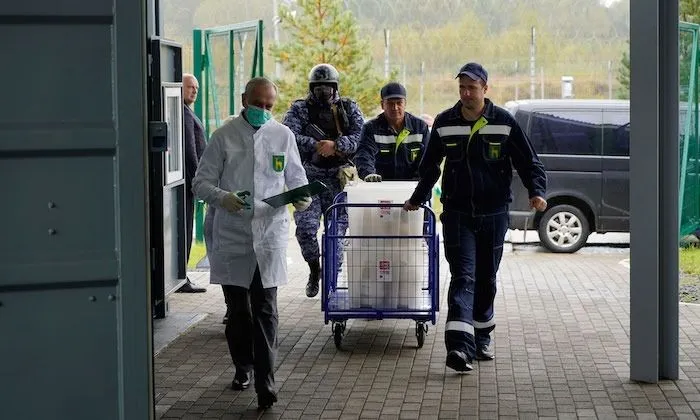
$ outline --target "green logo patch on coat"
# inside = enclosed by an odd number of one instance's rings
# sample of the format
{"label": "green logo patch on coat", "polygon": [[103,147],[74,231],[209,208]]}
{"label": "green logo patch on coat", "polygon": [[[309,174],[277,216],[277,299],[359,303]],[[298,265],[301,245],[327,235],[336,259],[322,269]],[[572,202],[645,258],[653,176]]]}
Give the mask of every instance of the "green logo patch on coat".
{"label": "green logo patch on coat", "polygon": [[501,155],[501,143],[489,143],[488,154],[489,159],[500,159]]}
{"label": "green logo patch on coat", "polygon": [[285,168],[286,164],[286,158],[285,154],[273,154],[272,157],[272,167],[275,172],[283,172]]}
{"label": "green logo patch on coat", "polygon": [[410,158],[411,162],[415,161],[418,156],[420,149],[416,148],[410,150]]}

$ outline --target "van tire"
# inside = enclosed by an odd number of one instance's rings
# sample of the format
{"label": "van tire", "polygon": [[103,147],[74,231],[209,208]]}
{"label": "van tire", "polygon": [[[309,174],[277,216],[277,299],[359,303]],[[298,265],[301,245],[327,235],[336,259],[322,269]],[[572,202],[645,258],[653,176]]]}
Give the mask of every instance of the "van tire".
{"label": "van tire", "polygon": [[541,244],[550,251],[556,253],[574,253],[580,249],[585,245],[590,234],[590,230],[588,221],[584,213],[576,207],[569,205],[561,204],[563,205],[556,205],[546,210],[539,222],[538,231]]}

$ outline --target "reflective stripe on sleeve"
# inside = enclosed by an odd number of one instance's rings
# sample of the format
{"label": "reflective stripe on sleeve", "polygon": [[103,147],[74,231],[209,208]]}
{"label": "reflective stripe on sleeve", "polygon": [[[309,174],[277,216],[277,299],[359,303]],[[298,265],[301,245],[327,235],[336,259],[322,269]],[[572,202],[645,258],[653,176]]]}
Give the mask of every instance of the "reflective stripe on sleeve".
{"label": "reflective stripe on sleeve", "polygon": [[505,125],[486,125],[480,129],[479,133],[486,135],[509,135],[512,127]]}
{"label": "reflective stripe on sleeve", "polygon": [[441,137],[452,136],[462,135],[466,136],[470,135],[471,131],[471,126],[445,126],[437,128],[438,133]]}

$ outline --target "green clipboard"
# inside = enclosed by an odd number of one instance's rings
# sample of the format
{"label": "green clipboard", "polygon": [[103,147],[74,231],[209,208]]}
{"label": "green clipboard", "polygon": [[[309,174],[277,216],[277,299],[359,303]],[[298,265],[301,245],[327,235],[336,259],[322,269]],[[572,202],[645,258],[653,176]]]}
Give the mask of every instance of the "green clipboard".
{"label": "green clipboard", "polygon": [[325,184],[319,181],[314,181],[306,185],[293,189],[277,195],[266,198],[262,200],[269,205],[276,208],[295,202],[306,197],[313,197],[329,189]]}

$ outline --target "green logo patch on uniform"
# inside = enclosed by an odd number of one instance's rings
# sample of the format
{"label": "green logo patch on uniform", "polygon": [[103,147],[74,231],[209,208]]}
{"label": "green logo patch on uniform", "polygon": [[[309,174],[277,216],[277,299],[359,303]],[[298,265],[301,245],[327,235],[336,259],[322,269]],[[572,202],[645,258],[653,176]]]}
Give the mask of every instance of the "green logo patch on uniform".
{"label": "green logo patch on uniform", "polygon": [[501,155],[501,143],[489,143],[488,153],[489,159],[500,159]]}
{"label": "green logo patch on uniform", "polygon": [[412,162],[416,160],[420,151],[420,149],[416,148],[410,150],[410,159]]}
{"label": "green logo patch on uniform", "polygon": [[285,168],[286,164],[286,158],[285,154],[273,154],[272,157],[272,167],[275,172],[283,172]]}

